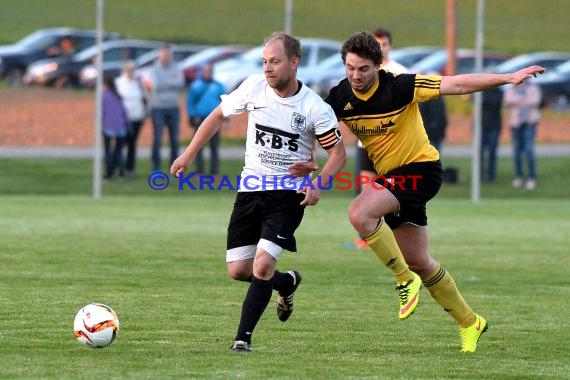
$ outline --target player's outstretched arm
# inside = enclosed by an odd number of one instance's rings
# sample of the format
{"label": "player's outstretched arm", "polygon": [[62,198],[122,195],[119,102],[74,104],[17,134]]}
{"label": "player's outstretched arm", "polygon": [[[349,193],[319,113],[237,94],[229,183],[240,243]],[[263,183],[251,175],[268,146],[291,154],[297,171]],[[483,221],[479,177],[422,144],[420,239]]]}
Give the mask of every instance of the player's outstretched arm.
{"label": "player's outstretched arm", "polygon": [[440,88],[440,95],[460,95],[467,94],[507,84],[512,84],[517,85],[532,77],[545,72],[543,67],[534,65],[534,66],[527,67],[513,73],[498,74],[490,73],[476,73],[442,77]]}
{"label": "player's outstretched arm", "polygon": [[183,173],[191,164],[199,150],[203,148],[206,144],[221,128],[224,120],[224,117],[220,106],[219,106],[208,115],[198,129],[192,140],[186,149],[173,163],[170,169],[170,173],[174,176],[178,177],[180,173]]}

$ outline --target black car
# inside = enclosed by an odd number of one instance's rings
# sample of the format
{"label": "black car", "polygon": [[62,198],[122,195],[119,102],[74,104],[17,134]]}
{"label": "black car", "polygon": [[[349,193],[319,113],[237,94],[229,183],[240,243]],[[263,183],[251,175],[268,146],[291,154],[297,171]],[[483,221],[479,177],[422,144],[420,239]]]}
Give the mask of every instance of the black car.
{"label": "black car", "polygon": [[549,71],[535,79],[533,79],[537,85],[541,88],[543,100],[543,106],[559,110],[566,110],[570,109],[570,60],[557,66],[553,70]]}
{"label": "black car", "polygon": [[[80,85],[80,72],[87,65],[95,63],[97,57],[98,47],[95,45],[81,51],[71,56],[63,56],[55,58],[36,61],[29,65],[24,77],[25,84],[37,84],[41,85],[62,87],[66,86],[77,87]],[[163,46],[165,42],[155,41],[124,39],[103,42],[101,47],[102,51],[103,62],[121,62],[127,60],[135,60],[144,54]]]}
{"label": "black car", "polygon": [[[22,83],[23,76],[29,64],[40,59],[70,55],[77,51],[90,47],[96,43],[96,30],[91,30],[77,29],[65,27],[58,28],[48,28],[38,30],[25,37],[12,45],[8,45],[0,46],[0,78],[5,80],[12,85],[17,85]],[[121,34],[108,32],[102,37],[106,40],[121,38]]]}

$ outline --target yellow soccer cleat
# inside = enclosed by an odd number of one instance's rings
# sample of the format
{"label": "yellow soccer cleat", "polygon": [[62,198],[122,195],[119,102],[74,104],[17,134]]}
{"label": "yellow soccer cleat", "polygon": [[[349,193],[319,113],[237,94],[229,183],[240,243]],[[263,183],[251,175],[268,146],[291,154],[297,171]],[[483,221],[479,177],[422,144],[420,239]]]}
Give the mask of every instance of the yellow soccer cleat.
{"label": "yellow soccer cleat", "polygon": [[403,283],[397,283],[396,289],[399,293],[400,302],[400,306],[399,319],[403,320],[409,317],[415,310],[417,306],[419,298],[419,292],[421,288],[422,284],[420,277],[416,274],[412,272],[414,277],[413,279]]}
{"label": "yellow soccer cleat", "polygon": [[460,328],[460,334],[462,343],[462,347],[461,352],[474,352],[476,349],[477,343],[480,337],[483,333],[487,331],[488,327],[487,321],[482,317],[476,314],[476,318],[475,322],[470,326],[466,328]]}

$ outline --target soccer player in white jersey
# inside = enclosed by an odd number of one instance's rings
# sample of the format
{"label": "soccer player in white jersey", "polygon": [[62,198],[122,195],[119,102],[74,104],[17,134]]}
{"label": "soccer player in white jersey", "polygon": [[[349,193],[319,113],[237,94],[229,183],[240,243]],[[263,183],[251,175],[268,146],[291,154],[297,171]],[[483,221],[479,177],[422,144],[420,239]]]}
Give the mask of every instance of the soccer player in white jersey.
{"label": "soccer player in white jersey", "polygon": [[[231,350],[241,352],[251,351],[251,340],[254,329],[271,298],[273,289],[278,290],[277,314],[280,321],[287,321],[293,309],[293,296],[301,280],[301,274],[295,270],[281,272],[276,270],[276,262],[285,250],[296,252],[295,231],[301,222],[305,206],[318,204],[321,189],[327,187],[330,181],[343,167],[346,161],[346,154],[334,112],[316,93],[297,80],[296,73],[300,62],[301,48],[299,40],[286,33],[276,32],[266,38],[262,55],[264,74],[250,76],[232,93],[222,96],[222,102],[204,121],[184,153],[173,162],[170,172],[177,177],[190,166],[197,153],[221,127],[224,119],[248,111],[248,122],[245,161],[240,184],[228,228],[226,261],[229,276],[236,280],[251,282],[243,303],[239,326]],[[289,175],[289,167],[295,163],[310,161],[315,139],[329,155],[319,175],[311,181]]]}

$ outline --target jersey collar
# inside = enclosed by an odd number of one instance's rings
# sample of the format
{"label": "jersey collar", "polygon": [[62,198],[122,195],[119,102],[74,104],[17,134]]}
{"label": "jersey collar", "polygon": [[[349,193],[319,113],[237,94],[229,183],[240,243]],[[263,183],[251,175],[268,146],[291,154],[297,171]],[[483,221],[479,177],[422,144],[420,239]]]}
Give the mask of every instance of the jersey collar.
{"label": "jersey collar", "polygon": [[353,89],[352,90],[355,96],[361,100],[366,101],[375,93],[379,86],[379,77],[377,76],[373,84],[367,92],[363,93],[358,92]]}

